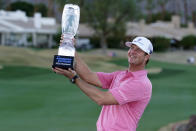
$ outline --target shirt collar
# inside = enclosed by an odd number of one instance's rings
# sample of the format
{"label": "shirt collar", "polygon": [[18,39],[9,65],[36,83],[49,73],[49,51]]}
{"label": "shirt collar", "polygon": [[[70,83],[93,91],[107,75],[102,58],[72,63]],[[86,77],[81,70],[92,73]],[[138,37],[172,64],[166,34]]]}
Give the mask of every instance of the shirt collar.
{"label": "shirt collar", "polygon": [[145,70],[141,70],[133,72],[126,70],[126,74],[130,75],[134,77],[139,77],[146,76],[148,72],[146,71],[148,70],[143,69]]}

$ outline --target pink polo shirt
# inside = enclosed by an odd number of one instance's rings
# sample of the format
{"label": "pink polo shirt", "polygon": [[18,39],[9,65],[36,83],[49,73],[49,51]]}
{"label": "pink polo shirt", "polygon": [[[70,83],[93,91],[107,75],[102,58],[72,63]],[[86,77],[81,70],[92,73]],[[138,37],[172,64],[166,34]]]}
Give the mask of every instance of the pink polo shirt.
{"label": "pink polo shirt", "polygon": [[99,118],[97,122],[97,131],[136,131],[137,125],[144,111],[144,110],[149,102],[151,97],[152,87],[151,83],[147,76],[147,71],[143,70],[135,72],[130,72],[126,70],[127,71],[119,71],[111,73],[106,73],[98,72],[97,74],[102,84],[102,88],[107,89],[111,92],[115,99],[118,101],[119,105],[104,105],[100,114]]}

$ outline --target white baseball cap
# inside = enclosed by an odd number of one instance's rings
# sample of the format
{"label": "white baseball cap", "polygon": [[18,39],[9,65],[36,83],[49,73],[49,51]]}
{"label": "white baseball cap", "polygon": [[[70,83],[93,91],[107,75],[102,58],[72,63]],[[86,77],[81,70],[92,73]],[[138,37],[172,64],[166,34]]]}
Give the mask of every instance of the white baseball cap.
{"label": "white baseball cap", "polygon": [[150,40],[144,37],[138,37],[134,38],[132,42],[126,42],[125,45],[129,47],[133,44],[137,45],[139,48],[148,54],[152,54],[153,50],[153,48],[152,44]]}

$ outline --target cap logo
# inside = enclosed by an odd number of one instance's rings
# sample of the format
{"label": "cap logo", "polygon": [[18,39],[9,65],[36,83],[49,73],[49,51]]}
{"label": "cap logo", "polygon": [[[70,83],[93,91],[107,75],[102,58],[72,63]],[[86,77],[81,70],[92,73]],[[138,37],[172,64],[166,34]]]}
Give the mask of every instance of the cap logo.
{"label": "cap logo", "polygon": [[141,41],[143,39],[140,38],[136,41]]}
{"label": "cap logo", "polygon": [[138,39],[133,41],[136,42],[137,42],[141,44],[141,45],[145,45],[141,42],[139,42],[143,40],[141,38]]}

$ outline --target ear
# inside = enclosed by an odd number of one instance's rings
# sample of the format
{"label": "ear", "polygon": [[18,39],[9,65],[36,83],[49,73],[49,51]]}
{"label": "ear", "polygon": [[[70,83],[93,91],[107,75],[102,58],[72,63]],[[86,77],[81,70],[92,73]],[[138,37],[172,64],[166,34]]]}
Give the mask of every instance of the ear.
{"label": "ear", "polygon": [[146,61],[150,59],[150,55],[149,54],[145,56],[145,61]]}

